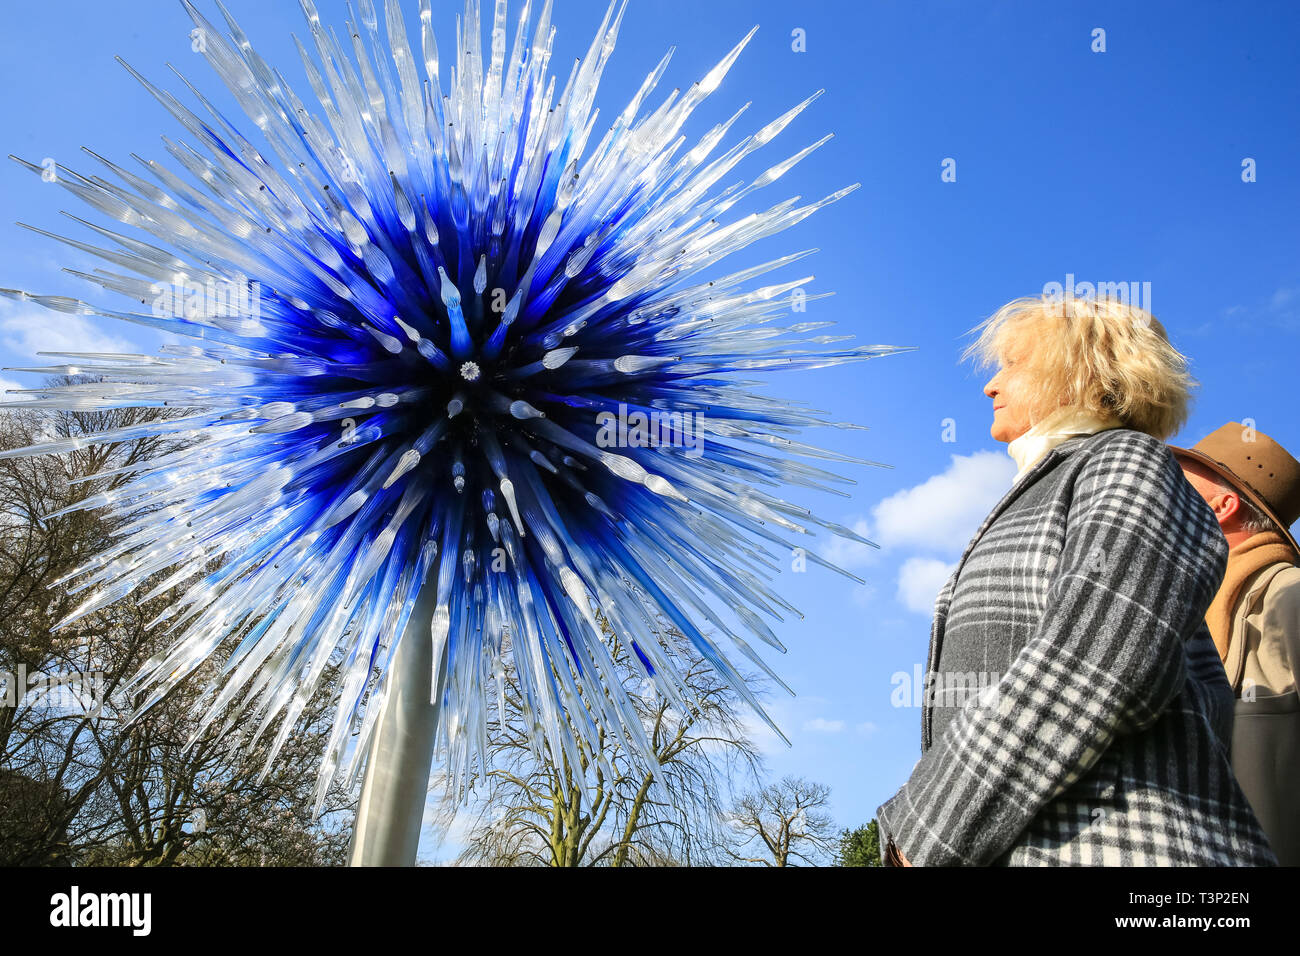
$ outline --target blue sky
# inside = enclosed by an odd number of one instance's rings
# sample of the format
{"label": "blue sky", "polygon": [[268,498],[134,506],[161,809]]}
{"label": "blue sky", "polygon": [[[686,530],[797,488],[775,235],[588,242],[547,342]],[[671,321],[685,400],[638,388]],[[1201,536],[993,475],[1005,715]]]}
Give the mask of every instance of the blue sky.
{"label": "blue sky", "polygon": [[[669,45],[678,47],[662,89],[698,80],[754,23],[762,27],[728,78],[686,130],[698,135],[749,100],[746,133],[823,87],[827,92],[746,169],[751,174],[831,130],[836,137],[781,182],[782,193],[814,198],[859,181],[863,189],[747,253],[753,263],[814,245],[812,292],[837,293],[809,306],[808,320],[831,319],[864,341],[916,346],[916,351],[845,368],[772,376],[770,392],[810,402],[872,429],[815,436],[829,447],[894,466],[889,469],[852,468],[853,498],[804,498],[826,516],[864,527],[882,551],[845,548],[840,554],[868,583],[861,587],[818,569],[783,576],[779,587],[807,615],[777,631],[790,653],[773,663],[799,696],[772,700],[771,711],[795,745],[761,734],[773,777],[792,772],[830,784],[839,823],[863,824],[905,779],[919,753],[919,710],[892,706],[893,677],[924,662],[933,594],[985,512],[1007,487],[1015,467],[988,434],[989,403],[980,390],[987,376],[958,363],[966,331],[1002,304],[1056,280],[1150,282],[1152,306],[1201,381],[1191,422],[1176,440],[1189,444],[1229,419],[1253,418],[1258,428],[1300,453],[1293,381],[1300,350],[1300,177],[1300,72],[1294,68],[1300,9],[1289,3],[946,3],[633,0],[597,103],[607,116],[622,106]],[[187,39],[191,25],[178,2],[45,2],[26,6],[0,38],[0,152],[91,171],[83,145],[124,164],[132,153],[164,160],[159,135],[184,138],[178,126],[118,64],[116,54],[174,93],[183,88],[164,66],[169,61],[223,107],[235,108]],[[0,285],[49,294],[94,295],[60,268],[94,268],[91,258],[11,225],[16,220],[89,240],[58,209],[93,219],[66,194],[8,162],[0,170]],[[32,365],[38,348],[151,349],[158,343],[141,330],[0,303],[0,365]],[[302,14],[291,0],[227,0],[259,51],[297,83],[302,74],[288,32],[303,32]],[[586,0],[556,0],[557,65],[584,51],[605,4]],[[457,5],[435,1],[435,25],[446,49]],[[324,0],[324,19],[342,21],[343,4]],[[1241,181],[1245,159],[1254,159],[1256,182]],[[956,182],[940,179],[946,159],[955,160]],[[1091,50],[1097,28],[1105,30],[1105,53]],[[795,30],[803,31],[806,51],[792,50]]]}

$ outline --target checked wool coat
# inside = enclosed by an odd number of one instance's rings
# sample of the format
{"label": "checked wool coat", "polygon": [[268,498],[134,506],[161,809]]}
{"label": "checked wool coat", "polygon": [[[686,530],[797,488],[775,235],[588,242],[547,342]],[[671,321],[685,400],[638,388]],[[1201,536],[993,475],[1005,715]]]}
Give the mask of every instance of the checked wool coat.
{"label": "checked wool coat", "polygon": [[1066,440],[1028,470],[985,519],[937,599],[926,676],[978,671],[997,675],[977,697],[943,708],[928,696],[922,711],[922,756],[905,785],[876,812],[883,843],[891,839],[913,865],[1270,865],[1277,862],[1227,762],[1234,700],[1203,616],[1223,577],[1228,548],[1214,518],[1161,441],[1140,432],[1118,428]]}

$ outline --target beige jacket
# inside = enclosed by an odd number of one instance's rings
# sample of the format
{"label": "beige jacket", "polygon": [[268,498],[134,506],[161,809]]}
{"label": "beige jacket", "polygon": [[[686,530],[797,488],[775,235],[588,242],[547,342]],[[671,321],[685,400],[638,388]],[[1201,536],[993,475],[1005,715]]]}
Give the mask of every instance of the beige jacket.
{"label": "beige jacket", "polygon": [[1225,670],[1237,696],[1230,759],[1239,784],[1250,803],[1280,864],[1300,867],[1300,695],[1297,691],[1296,672],[1300,664],[1300,568],[1283,561],[1262,568],[1246,586],[1235,610]]}
{"label": "beige jacket", "polygon": [[1296,682],[1288,648],[1300,647],[1300,567],[1279,562],[1261,569],[1244,591],[1235,609],[1228,655],[1224,665],[1236,697],[1249,699],[1253,696],[1274,696],[1296,691]]}

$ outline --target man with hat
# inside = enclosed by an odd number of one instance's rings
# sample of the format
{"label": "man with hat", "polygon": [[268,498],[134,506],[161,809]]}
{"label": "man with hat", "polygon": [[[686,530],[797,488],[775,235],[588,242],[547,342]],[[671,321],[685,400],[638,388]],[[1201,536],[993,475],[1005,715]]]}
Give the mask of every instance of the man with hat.
{"label": "man with hat", "polygon": [[1231,421],[1189,449],[1171,447],[1188,480],[1212,509],[1230,548],[1225,578],[1205,617],[1237,699],[1231,753],[1233,769],[1281,864],[1300,865],[1300,690],[1297,686],[1300,654],[1300,546],[1287,528],[1300,517],[1300,463],[1273,439],[1249,426]]}

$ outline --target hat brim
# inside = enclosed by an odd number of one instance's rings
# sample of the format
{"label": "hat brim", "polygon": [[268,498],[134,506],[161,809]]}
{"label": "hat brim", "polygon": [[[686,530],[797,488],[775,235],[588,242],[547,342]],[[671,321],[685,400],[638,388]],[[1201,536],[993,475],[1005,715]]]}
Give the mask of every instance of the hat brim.
{"label": "hat brim", "polygon": [[1230,483],[1242,496],[1246,498],[1270,519],[1290,545],[1293,551],[1300,555],[1300,544],[1275,512],[1247,482],[1225,465],[1194,449],[1169,445],[1170,450],[1177,457],[1185,457],[1206,467]]}

